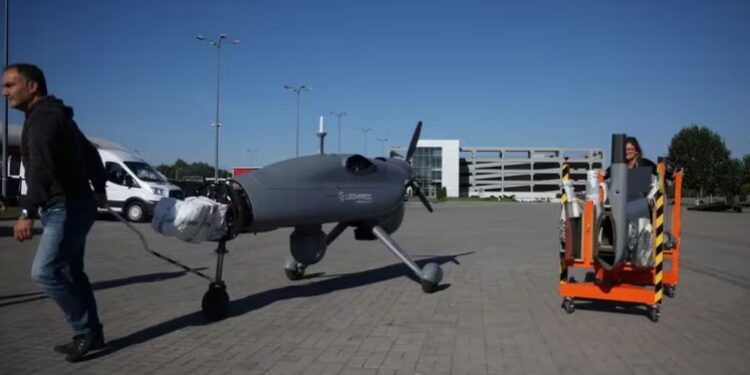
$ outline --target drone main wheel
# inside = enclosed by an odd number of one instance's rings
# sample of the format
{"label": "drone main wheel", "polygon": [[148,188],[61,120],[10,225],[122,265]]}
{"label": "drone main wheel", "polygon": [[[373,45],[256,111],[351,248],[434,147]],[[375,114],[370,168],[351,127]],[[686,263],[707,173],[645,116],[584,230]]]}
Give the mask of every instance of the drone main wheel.
{"label": "drone main wheel", "polygon": [[292,281],[301,280],[304,276],[304,271],[285,269],[285,273],[287,278]]}
{"label": "drone main wheel", "polygon": [[289,260],[285,266],[285,272],[286,276],[289,280],[294,281],[298,280],[303,279],[306,266],[294,260]]}
{"label": "drone main wheel", "polygon": [[204,317],[207,321],[215,321],[223,319],[228,315],[229,297],[226,291],[226,285],[222,282],[214,283],[210,283],[208,291],[204,295],[202,301],[202,310]]}

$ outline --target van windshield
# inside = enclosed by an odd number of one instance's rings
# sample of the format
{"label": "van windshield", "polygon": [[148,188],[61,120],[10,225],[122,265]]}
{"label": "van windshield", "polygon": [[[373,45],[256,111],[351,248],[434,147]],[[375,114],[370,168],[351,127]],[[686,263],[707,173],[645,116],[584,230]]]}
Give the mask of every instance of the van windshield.
{"label": "van windshield", "polygon": [[149,164],[141,162],[129,162],[124,162],[129,169],[134,173],[136,177],[144,181],[151,182],[166,182],[159,173],[155,170]]}

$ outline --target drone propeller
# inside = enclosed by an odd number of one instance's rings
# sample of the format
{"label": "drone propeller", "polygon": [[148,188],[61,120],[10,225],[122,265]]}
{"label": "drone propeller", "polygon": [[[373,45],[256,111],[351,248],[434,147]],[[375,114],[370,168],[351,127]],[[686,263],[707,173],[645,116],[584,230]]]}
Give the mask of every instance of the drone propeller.
{"label": "drone propeller", "polygon": [[[420,185],[413,176],[406,182],[406,187],[411,187],[414,193],[418,196],[420,200],[429,212],[433,212],[433,209],[427,198],[422,191]],[[419,121],[415,130],[408,149],[405,161],[410,164],[415,153],[417,146],[418,141],[421,133],[422,123],[423,122]]]}
{"label": "drone propeller", "polygon": [[420,136],[422,126],[422,122],[420,121],[419,121],[416,128],[414,133],[410,144],[408,149],[405,161],[410,164],[411,164],[411,160],[416,150],[418,141]]}
{"label": "drone propeller", "polygon": [[423,204],[427,209],[429,212],[433,212],[433,209],[430,203],[427,198],[422,191],[420,186],[416,180],[416,179],[413,178],[408,181],[406,185],[407,187],[411,187],[413,191],[418,197]]}

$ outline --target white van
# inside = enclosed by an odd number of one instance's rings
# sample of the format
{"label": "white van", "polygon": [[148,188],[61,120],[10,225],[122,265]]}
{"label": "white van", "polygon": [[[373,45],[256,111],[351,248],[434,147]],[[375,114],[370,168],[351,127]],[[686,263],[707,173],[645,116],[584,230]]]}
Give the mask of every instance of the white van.
{"label": "white van", "polygon": [[[88,137],[89,141],[97,148],[107,174],[106,191],[108,199],[108,206],[114,209],[121,210],[124,216],[130,221],[139,222],[145,221],[152,215],[155,204],[164,197],[183,198],[183,192],[179,187],[168,182],[164,176],[157,171],[139,156],[128,151],[121,145],[98,138]],[[8,162],[9,180],[20,181],[20,189],[9,197],[19,193],[24,197],[27,192],[23,166],[20,162],[20,144],[21,126],[11,125],[9,130],[11,151]]]}
{"label": "white van", "polygon": [[125,150],[99,148],[99,153],[104,165],[107,176],[106,190],[109,206],[114,209],[121,209],[125,217],[130,221],[139,222],[145,221],[152,215],[155,204],[164,197],[183,199],[183,191],[177,186],[170,183],[158,172],[142,158]]}

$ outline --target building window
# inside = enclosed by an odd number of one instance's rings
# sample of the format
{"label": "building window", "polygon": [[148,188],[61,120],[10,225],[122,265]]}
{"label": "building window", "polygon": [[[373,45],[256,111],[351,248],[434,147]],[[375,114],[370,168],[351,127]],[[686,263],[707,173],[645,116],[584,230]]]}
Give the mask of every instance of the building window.
{"label": "building window", "polygon": [[423,187],[424,193],[430,197],[435,197],[438,189],[442,186],[442,149],[439,147],[420,147],[416,149],[412,162],[412,165],[417,182]]}

